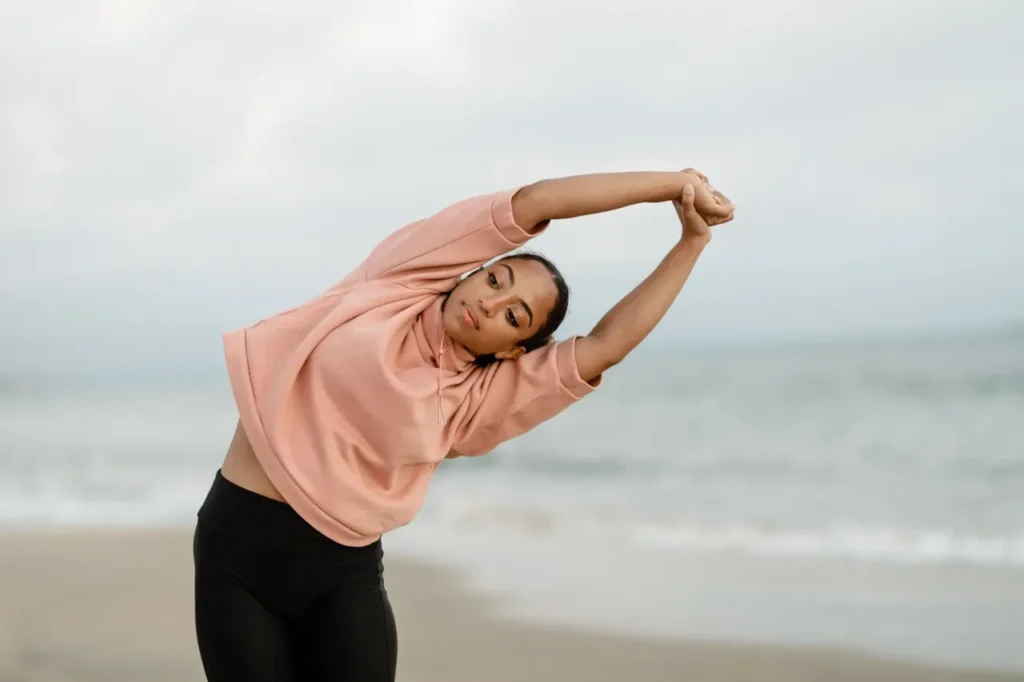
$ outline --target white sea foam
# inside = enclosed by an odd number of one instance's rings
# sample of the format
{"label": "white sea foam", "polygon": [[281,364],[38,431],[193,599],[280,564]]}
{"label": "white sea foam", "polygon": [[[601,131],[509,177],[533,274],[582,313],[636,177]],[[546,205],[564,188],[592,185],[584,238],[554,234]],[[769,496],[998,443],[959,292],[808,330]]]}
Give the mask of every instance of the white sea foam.
{"label": "white sea foam", "polygon": [[636,542],[650,546],[708,551],[738,551],[764,555],[817,558],[846,558],[862,560],[910,563],[962,563],[988,565],[1024,566],[1024,531],[1014,535],[1000,536],[971,536],[940,530],[915,531],[849,526],[820,529],[789,529],[765,530],[747,526],[732,526],[721,528],[645,526],[634,529],[633,538]]}

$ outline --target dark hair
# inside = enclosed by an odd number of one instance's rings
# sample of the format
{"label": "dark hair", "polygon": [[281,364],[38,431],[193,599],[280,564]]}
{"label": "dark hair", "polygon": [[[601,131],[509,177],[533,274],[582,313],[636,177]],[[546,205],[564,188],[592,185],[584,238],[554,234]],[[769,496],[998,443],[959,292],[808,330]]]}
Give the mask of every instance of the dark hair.
{"label": "dark hair", "polygon": [[[529,252],[520,252],[503,257],[496,262],[515,259],[534,261],[543,264],[552,277],[557,291],[556,301],[543,326],[533,335],[519,344],[528,352],[543,347],[552,341],[552,336],[562,323],[567,315],[570,295],[570,290],[561,272],[549,259],[537,253]],[[475,364],[482,367],[492,364],[496,359],[494,354],[479,355],[474,359]]]}

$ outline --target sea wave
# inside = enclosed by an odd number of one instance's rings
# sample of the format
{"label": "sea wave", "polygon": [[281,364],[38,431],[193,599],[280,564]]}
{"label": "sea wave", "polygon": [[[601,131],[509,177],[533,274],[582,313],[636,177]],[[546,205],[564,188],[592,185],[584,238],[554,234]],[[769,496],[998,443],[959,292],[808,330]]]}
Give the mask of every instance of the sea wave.
{"label": "sea wave", "polygon": [[139,488],[134,496],[118,496],[71,494],[57,487],[34,491],[30,494],[0,489],[0,527],[14,528],[63,527],[98,527],[102,528],[179,526],[192,523],[210,484],[183,483],[146,489]]}
{"label": "sea wave", "polygon": [[[829,525],[816,528],[765,528],[755,524],[658,524],[605,512],[557,509],[537,505],[463,500],[444,509],[433,508],[422,516],[425,527],[441,525],[451,530],[522,536],[559,535],[584,537],[672,551],[744,553],[754,555],[815,559],[835,558],[894,563],[954,563],[1024,568],[1024,528],[1000,535],[976,535],[944,529],[908,529],[859,525],[851,523]],[[30,495],[8,491],[0,497],[0,527],[15,528],[66,527],[147,527],[190,526],[208,488],[208,482],[184,482],[143,490],[131,498],[71,496],[58,489],[35,491]]]}
{"label": "sea wave", "polygon": [[944,530],[901,530],[889,528],[842,526],[820,529],[784,529],[770,530],[738,525],[719,528],[688,526],[667,526],[645,525],[633,529],[632,538],[638,543],[655,547],[710,551],[739,551],[762,555],[816,558],[837,558],[906,563],[959,563],[1024,567],[1024,530],[1015,535],[995,536],[976,536],[960,534]]}

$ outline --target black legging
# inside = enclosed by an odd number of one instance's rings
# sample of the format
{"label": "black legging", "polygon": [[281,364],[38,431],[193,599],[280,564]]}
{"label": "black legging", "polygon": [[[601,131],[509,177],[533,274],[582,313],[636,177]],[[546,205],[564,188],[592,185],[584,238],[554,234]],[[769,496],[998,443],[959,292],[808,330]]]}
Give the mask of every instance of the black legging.
{"label": "black legging", "polygon": [[218,472],[210,491],[199,512],[194,541],[195,585],[195,617],[198,646],[207,678],[211,682],[303,682],[307,681],[394,682],[396,673],[397,635],[394,617],[383,582],[382,549],[380,541],[366,547],[348,547],[336,543],[316,531],[289,506],[233,485]]}

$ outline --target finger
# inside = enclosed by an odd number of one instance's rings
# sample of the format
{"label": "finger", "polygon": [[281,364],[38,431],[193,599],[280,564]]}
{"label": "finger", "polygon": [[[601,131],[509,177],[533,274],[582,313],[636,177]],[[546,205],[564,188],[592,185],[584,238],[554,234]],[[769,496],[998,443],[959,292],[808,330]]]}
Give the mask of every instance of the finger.
{"label": "finger", "polygon": [[695,206],[695,199],[697,192],[695,187],[691,185],[687,185],[684,189],[681,200],[681,213],[680,217],[685,227],[708,222],[704,213]]}
{"label": "finger", "polygon": [[725,204],[712,203],[712,204],[704,209],[704,212],[708,218],[716,217],[723,218],[729,216],[733,213],[734,209],[731,203]]}
{"label": "finger", "polygon": [[703,175],[692,169],[687,169],[686,173],[693,179],[699,182],[699,188],[692,179],[688,184],[695,184],[695,191],[699,197],[701,211],[705,217],[728,215],[733,209],[732,203],[725,195],[711,187]]}
{"label": "finger", "polygon": [[682,201],[681,222],[685,233],[691,233],[698,234],[707,233],[710,227],[709,222],[701,212],[695,207],[693,199],[696,193],[692,187],[688,186],[684,191]]}
{"label": "finger", "polygon": [[694,210],[695,190],[692,184],[686,184],[683,190],[681,202],[684,209],[688,211]]}
{"label": "finger", "polygon": [[733,211],[735,207],[732,201],[725,195],[721,192],[709,186],[708,189],[715,202],[719,206],[723,206],[727,207]]}

